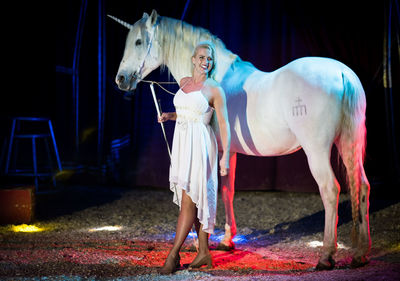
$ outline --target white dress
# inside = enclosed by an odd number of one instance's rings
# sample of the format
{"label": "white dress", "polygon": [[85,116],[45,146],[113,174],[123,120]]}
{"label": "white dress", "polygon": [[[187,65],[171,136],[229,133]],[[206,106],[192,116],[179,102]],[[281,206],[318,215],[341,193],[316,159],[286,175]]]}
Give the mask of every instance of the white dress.
{"label": "white dress", "polygon": [[208,102],[200,90],[186,93],[179,89],[173,100],[177,116],[173,140],[171,158],[170,177],[169,175],[170,188],[174,193],[173,202],[181,208],[182,192],[183,188],[196,205],[198,211],[197,215],[200,222],[203,226],[203,231],[213,234],[216,218],[217,196],[218,190],[217,165],[217,144],[214,132],[210,125],[210,121],[213,114],[214,109],[209,106]]}

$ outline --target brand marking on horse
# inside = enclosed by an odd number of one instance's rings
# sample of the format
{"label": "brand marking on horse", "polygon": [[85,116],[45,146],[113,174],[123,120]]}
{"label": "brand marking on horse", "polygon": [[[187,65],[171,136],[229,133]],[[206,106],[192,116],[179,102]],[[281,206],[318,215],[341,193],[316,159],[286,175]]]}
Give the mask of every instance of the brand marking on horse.
{"label": "brand marking on horse", "polygon": [[292,107],[292,116],[298,116],[307,115],[307,108],[305,104],[301,104],[302,101],[299,96],[295,101],[296,103],[296,105]]}

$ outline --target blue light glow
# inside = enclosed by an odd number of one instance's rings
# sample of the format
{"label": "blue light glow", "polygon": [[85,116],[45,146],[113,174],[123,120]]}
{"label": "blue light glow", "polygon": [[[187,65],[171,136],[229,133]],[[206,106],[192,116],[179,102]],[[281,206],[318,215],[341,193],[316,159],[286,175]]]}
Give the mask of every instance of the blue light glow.
{"label": "blue light glow", "polygon": [[[238,244],[242,244],[247,242],[248,240],[246,236],[244,235],[236,235],[232,240],[234,243]],[[212,235],[210,239],[217,242],[221,241],[224,237],[224,234],[220,234],[222,235]]]}

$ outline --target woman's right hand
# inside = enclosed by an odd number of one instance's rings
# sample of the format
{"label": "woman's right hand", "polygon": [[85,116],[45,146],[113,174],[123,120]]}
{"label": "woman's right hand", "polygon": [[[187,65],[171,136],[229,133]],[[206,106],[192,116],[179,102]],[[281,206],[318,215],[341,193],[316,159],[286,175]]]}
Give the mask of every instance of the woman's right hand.
{"label": "woman's right hand", "polygon": [[165,112],[167,113],[162,113],[162,115],[158,117],[158,122],[161,123],[165,122],[169,120],[175,120],[176,118],[176,113],[174,112]]}

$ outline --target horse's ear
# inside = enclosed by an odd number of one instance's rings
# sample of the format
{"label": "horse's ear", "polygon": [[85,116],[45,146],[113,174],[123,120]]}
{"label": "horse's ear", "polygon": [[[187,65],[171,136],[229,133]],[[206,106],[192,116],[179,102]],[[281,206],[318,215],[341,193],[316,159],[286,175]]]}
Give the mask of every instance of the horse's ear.
{"label": "horse's ear", "polygon": [[158,14],[156,10],[153,9],[153,10],[150,16],[147,20],[146,24],[147,28],[150,28],[156,24],[158,18]]}
{"label": "horse's ear", "polygon": [[148,19],[147,18],[150,16],[145,12],[144,12],[142,18]]}

